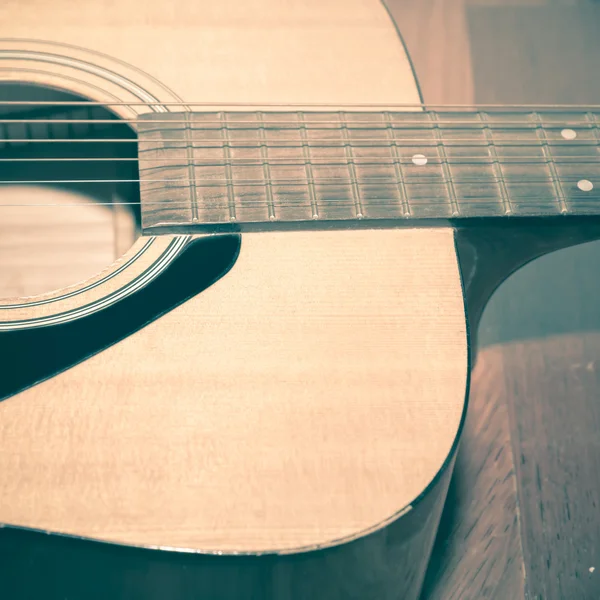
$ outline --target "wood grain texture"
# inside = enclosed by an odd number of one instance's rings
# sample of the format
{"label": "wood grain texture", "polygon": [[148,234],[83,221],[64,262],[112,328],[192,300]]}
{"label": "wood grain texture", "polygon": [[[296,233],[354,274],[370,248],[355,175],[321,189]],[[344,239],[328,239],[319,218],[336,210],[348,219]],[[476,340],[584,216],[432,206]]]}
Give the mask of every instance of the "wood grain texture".
{"label": "wood grain texture", "polygon": [[247,235],[235,268],[214,286],[117,345],[58,376],[2,403],[0,489],[15,500],[0,507],[1,522],[141,545],[228,550],[263,550],[312,546],[355,535],[385,521],[412,502],[434,477],[450,451],[461,419],[466,378],[466,341],[463,306],[451,231],[441,229],[374,232],[337,232],[334,244],[328,232]]}
{"label": "wood grain texture", "polygon": [[[109,207],[96,204],[92,198],[59,190],[25,188],[16,186],[12,189],[2,186],[1,202],[14,206],[2,207],[2,225],[0,231],[0,297],[24,297],[60,289],[86,279],[103,269],[116,259],[113,214]],[[26,204],[37,203],[63,204],[63,209],[52,206],[36,208],[36,218],[31,219],[32,209]],[[132,231],[131,223],[125,230]]]}
{"label": "wood grain texture", "polygon": [[[436,480],[406,514],[382,528],[343,544],[299,553],[260,555],[213,555],[160,551],[113,545],[8,527],[0,528],[0,590],[10,598],[34,598],[42,596],[50,600],[85,597],[91,600],[109,598],[122,600],[134,598],[186,600],[198,595],[216,600],[238,600],[240,596],[265,600],[310,600],[321,596],[333,600],[395,600],[400,592],[405,600],[416,600],[439,519],[453,463],[450,459]],[[72,320],[56,327],[0,333],[0,362],[8,366],[11,380],[20,371],[24,377],[38,379],[45,363],[72,361],[94,352],[111,340],[123,338],[149,320],[187,298],[198,294],[215,276],[224,272],[239,250],[239,238],[235,236],[214,236],[191,243],[179,258],[164,273],[137,293],[84,319]],[[14,343],[6,347],[6,338],[13,338]],[[55,351],[49,357],[47,348]]]}
{"label": "wood grain texture", "polygon": [[[163,2],[145,2],[141,10],[139,0],[116,4],[109,0],[82,3],[75,15],[69,1],[50,4],[44,0],[9,0],[0,4],[0,33],[3,49],[58,50],[13,42],[15,38],[65,43],[108,54],[146,71],[186,99],[222,102],[328,102],[336,85],[347,103],[376,102],[388,98],[415,101],[413,83],[403,89],[403,80],[412,76],[402,47],[382,7],[374,0],[354,0],[351,4],[336,2],[304,2],[295,7],[284,1],[271,2],[266,12],[262,1],[205,3],[173,2],[166,10]],[[131,230],[124,238],[115,234],[117,230],[111,212],[92,206],[61,209],[68,214],[62,218],[54,207],[54,221],[62,221],[62,245],[47,231],[45,208],[13,208],[11,217],[0,222],[0,297],[40,294],[73,284],[108,266],[115,258],[115,250],[132,239]],[[59,68],[36,64],[31,60],[9,61],[2,55],[0,83],[28,82],[69,90],[95,100],[134,99],[121,88],[64,66]],[[45,189],[14,193],[2,186],[2,202],[23,204],[35,197],[41,204]],[[127,78],[153,92],[157,86],[139,73],[123,72]],[[73,198],[55,190],[54,201],[89,203],[90,198],[80,195]],[[90,61],[114,71],[116,66],[98,55]],[[77,51],[62,49],[57,52],[78,56]],[[290,65],[290,54],[297,55],[298,64]],[[20,242],[13,241],[15,230],[20,229]],[[169,46],[165,40],[172,40],[176,30],[177,43]],[[53,98],[38,92],[37,98]],[[362,44],[354,43],[358,34]]]}
{"label": "wood grain texture", "polygon": [[470,406],[462,444],[448,498],[438,546],[428,573],[424,598],[541,598],[548,600],[571,598],[593,599],[598,597],[600,586],[596,573],[600,559],[600,534],[597,513],[600,497],[597,475],[600,470],[599,410],[596,396],[600,386],[597,363],[600,352],[600,333],[589,333],[489,347],[481,351],[472,382]]}
{"label": "wood grain texture", "polygon": [[[326,232],[245,235],[237,263],[228,275],[201,294],[119,343],[70,370],[1,403],[0,489],[19,500],[0,506],[0,521],[133,544],[218,551],[298,550],[350,539],[392,521],[426,489],[449,458],[460,423],[467,383],[467,351],[464,307],[452,230]],[[10,22],[11,35],[34,36],[107,52],[148,71],[189,102],[409,103],[418,101],[410,66],[384,8],[376,2],[269,1],[201,3],[178,0],[166,10],[163,2],[121,2],[117,12],[111,2],[84,3],[76,13],[66,0],[50,7],[44,2],[4,3],[1,9]],[[151,79],[101,57],[97,60],[157,91]]]}
{"label": "wood grain texture", "polygon": [[531,596],[552,600],[567,598],[595,599],[600,593],[600,582],[596,571],[600,562],[600,521],[597,516],[600,503],[600,487],[597,482],[600,471],[600,406],[598,402],[600,345],[600,334],[591,332],[574,336],[562,336],[545,340],[542,344],[535,341],[507,345],[494,351],[501,361],[505,386],[518,401],[509,403],[520,507],[523,550],[527,568],[527,590]]}
{"label": "wood grain texture", "polygon": [[463,436],[438,538],[439,542],[429,568],[423,596],[429,600],[453,600],[482,598],[499,600],[523,598],[525,573],[522,555],[514,460],[511,444],[511,431],[503,381],[504,372],[498,359],[499,351],[483,350],[472,375],[469,406]]}

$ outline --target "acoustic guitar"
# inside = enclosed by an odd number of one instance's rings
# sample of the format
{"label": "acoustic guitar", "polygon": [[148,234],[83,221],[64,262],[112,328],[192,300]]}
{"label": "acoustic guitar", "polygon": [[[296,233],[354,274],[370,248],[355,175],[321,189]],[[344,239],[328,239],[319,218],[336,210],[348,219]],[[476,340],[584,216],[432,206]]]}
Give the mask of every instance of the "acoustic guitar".
{"label": "acoustic guitar", "polygon": [[540,253],[598,236],[600,173],[599,107],[431,107],[423,104],[407,52],[386,6],[377,0],[170,0],[88,0],[4,0],[0,6],[0,262],[1,266],[0,339],[0,597],[10,599],[417,599],[443,507],[464,417],[478,318],[489,295],[508,273]]}

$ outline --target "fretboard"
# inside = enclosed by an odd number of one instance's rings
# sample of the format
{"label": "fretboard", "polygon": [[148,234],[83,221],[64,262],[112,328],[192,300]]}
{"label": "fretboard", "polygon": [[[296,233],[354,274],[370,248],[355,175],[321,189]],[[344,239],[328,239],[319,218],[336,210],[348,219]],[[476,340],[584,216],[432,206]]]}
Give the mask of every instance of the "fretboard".
{"label": "fretboard", "polygon": [[600,114],[595,110],[492,111],[417,111],[396,112],[330,111],[225,111],[152,113],[142,115],[138,122],[139,156],[143,229],[174,231],[273,228],[290,226],[347,225],[375,222],[396,223],[411,220],[441,220],[480,217],[535,216],[600,214]]}

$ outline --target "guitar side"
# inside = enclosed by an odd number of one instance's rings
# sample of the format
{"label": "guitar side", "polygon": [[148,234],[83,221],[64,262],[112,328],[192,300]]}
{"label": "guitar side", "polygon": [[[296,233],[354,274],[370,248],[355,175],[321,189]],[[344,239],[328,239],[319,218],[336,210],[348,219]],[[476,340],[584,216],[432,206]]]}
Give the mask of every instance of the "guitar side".
{"label": "guitar side", "polygon": [[[1,583],[16,598],[29,596],[42,584],[46,594],[124,597],[201,596],[213,598],[389,598],[417,596],[437,526],[461,426],[468,383],[468,351],[463,292],[452,229],[253,234],[242,236],[238,259],[221,279],[128,337],[54,377],[0,403],[0,516]],[[166,15],[162,3],[128,1],[116,11],[107,3],[89,3],[74,17],[67,1],[26,11],[21,4],[10,4],[11,35],[30,36],[110,54],[149,73],[184,100],[233,102],[414,103],[420,101],[408,59],[384,8],[374,2],[304,2],[292,9],[284,2],[265,0],[241,4],[176,2]],[[61,311],[78,309],[93,300],[84,292],[62,302]],[[199,261],[215,260],[209,251],[196,253]]]}

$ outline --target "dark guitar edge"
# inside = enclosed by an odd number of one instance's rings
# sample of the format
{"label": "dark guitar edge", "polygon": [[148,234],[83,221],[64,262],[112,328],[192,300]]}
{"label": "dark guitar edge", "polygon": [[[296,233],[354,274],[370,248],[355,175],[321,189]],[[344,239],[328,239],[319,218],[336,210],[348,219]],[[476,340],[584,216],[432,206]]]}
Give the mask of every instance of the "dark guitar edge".
{"label": "dark guitar edge", "polygon": [[400,597],[414,599],[418,597],[443,506],[456,450],[432,484],[408,513],[386,527],[345,544],[293,554],[237,555],[198,554],[130,547],[13,527],[0,528],[0,595],[17,600],[40,598],[79,600],[143,598],[149,600],[200,598],[214,600],[278,599],[300,600],[327,599],[393,600]]}
{"label": "dark guitar edge", "polygon": [[530,262],[546,254],[569,247],[600,239],[600,217],[543,217],[539,218],[493,220],[477,219],[468,224],[456,223],[455,234],[455,245],[462,275],[467,317],[470,331],[470,343],[473,365],[477,354],[477,335],[480,321],[488,301],[499,286],[512,274]]}

